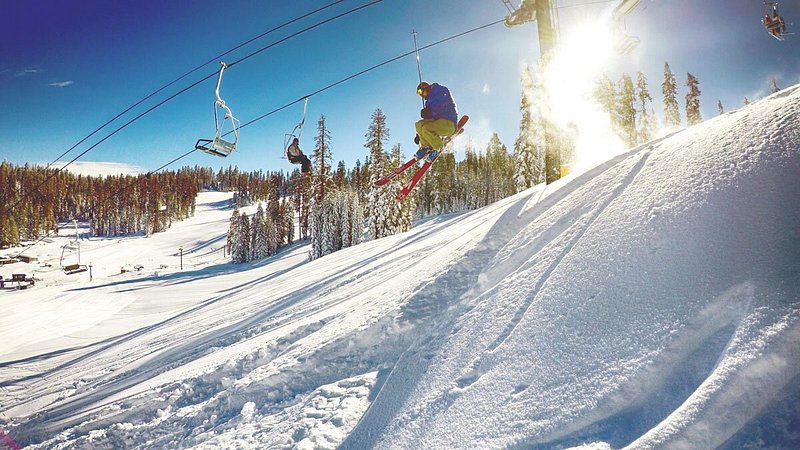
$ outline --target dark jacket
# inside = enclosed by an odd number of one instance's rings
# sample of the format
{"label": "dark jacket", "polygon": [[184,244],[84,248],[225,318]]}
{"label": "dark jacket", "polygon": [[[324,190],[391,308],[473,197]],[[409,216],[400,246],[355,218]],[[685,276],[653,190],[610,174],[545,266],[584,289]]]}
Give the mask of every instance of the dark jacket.
{"label": "dark jacket", "polygon": [[425,100],[425,107],[430,109],[431,113],[427,118],[434,119],[444,118],[451,121],[455,124],[458,120],[457,108],[454,100],[451,95],[449,90],[444,86],[434,83],[429,86],[431,87]]}

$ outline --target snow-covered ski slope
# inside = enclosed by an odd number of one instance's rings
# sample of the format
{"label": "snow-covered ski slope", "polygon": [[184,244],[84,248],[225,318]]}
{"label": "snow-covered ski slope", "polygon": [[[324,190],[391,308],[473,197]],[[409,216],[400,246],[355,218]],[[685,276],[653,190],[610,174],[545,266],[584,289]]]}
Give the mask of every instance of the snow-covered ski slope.
{"label": "snow-covered ski slope", "polygon": [[[0,428],[19,443],[34,448],[409,448],[737,448],[752,447],[799,448],[800,381],[800,86],[628,152],[588,171],[546,187],[539,186],[477,211],[425,221],[408,233],[368,242],[307,263],[307,247],[298,244],[265,261],[247,265],[210,263],[184,271],[46,287],[0,296]],[[158,239],[187,239],[187,229],[211,210],[198,207],[198,216],[162,234]],[[207,224],[205,240],[225,233],[223,217]],[[123,242],[115,253],[125,258]]]}

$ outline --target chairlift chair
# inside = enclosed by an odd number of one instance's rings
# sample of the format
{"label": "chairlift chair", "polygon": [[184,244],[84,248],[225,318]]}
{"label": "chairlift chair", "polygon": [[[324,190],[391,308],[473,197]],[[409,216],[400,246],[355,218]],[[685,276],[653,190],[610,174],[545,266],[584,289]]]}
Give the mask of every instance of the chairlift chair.
{"label": "chairlift chair", "polygon": [[[66,275],[71,275],[77,273],[83,272],[88,270],[88,266],[80,264],[80,242],[76,240],[62,246],[62,251],[60,260],[59,264]],[[73,251],[77,251],[77,262],[73,264],[64,264],[65,254],[68,250]]]}
{"label": "chairlift chair", "polygon": [[505,19],[504,25],[510,28],[514,26],[519,25],[533,21],[536,19],[536,12],[534,8],[535,4],[535,0],[531,1],[522,0],[518,7],[513,6],[510,0],[501,0],[508,10],[509,14]]}
{"label": "chairlift chair", "polygon": [[626,55],[630,54],[641,42],[638,37],[632,36],[627,33],[627,28],[625,24],[625,17],[631,13],[640,3],[640,0],[621,0],[615,7],[612,12],[614,37],[616,50],[621,54]]}
{"label": "chairlift chair", "polygon": [[764,7],[761,21],[769,34],[773,37],[781,41],[785,40],[785,36],[795,34],[786,32],[786,24],[784,18],[779,12],[777,2],[772,2],[764,1]]}
{"label": "chairlift chair", "polygon": [[[238,142],[239,125],[240,121],[234,117],[231,110],[220,96],[220,87],[223,73],[227,66],[224,62],[220,62],[220,69],[215,93],[216,99],[214,106],[214,113],[216,132],[213,139],[199,139],[195,145],[195,149],[200,150],[209,154],[220,157],[226,157],[235,150]],[[223,135],[223,130],[226,119],[229,119],[231,124],[231,130]],[[233,141],[227,141],[222,137],[233,132]],[[220,119],[220,109],[224,113]]]}
{"label": "chairlift chair", "polygon": [[308,101],[308,97],[304,97],[304,105],[303,114],[301,120],[293,129],[290,133],[285,134],[284,138],[283,153],[282,159],[288,159],[288,148],[291,141],[295,138],[299,139],[302,133],[304,122],[306,117]]}

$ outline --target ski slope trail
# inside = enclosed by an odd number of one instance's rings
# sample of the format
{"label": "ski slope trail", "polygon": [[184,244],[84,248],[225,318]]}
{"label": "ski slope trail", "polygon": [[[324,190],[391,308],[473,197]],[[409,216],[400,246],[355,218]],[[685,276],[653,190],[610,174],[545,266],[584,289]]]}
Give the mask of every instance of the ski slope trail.
{"label": "ski slope trail", "polygon": [[[451,448],[562,447],[600,439],[614,446],[717,447],[730,439],[768,404],[779,400],[798,373],[798,351],[788,343],[798,343],[798,268],[794,262],[800,254],[797,226],[799,185],[798,89],[794,88],[766,99],[754,108],[733,112],[616,158],[572,182],[580,186],[548,206],[501,250],[461,302],[464,307],[435,337],[425,335],[397,364],[377,399],[343,447],[416,448]],[[726,389],[725,383],[747,386],[747,390]],[[702,434],[708,425],[725,431]],[[735,415],[721,405],[738,409]]]}
{"label": "ski slope trail", "polygon": [[[194,259],[189,271],[169,269],[124,278],[101,274],[93,283],[75,282],[3,296],[9,308],[0,325],[0,385],[0,428],[18,443],[34,448],[412,448],[566,448],[592,442],[593,448],[736,448],[768,444],[796,448],[798,438],[778,425],[797,416],[800,392],[800,205],[800,88],[794,87],[743,108],[631,150],[585,172],[530,189],[476,211],[427,219],[405,233],[361,244],[309,262],[307,245],[298,242],[262,262],[234,265],[215,257]],[[176,247],[208,249],[224,235],[230,206],[206,192],[195,217],[151,238],[154,251],[169,254]],[[114,243],[104,253],[108,268],[142,253],[139,237]]]}

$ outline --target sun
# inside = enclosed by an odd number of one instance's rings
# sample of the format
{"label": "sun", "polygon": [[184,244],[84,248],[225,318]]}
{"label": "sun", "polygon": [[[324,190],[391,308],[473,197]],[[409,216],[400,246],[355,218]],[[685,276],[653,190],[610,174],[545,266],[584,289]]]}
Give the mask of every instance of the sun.
{"label": "sun", "polygon": [[624,147],[619,139],[613,133],[608,116],[600,107],[594,99],[595,81],[603,74],[615,53],[613,32],[608,17],[601,17],[590,21],[586,21],[572,26],[563,33],[561,43],[547,67],[544,74],[544,82],[548,93],[551,119],[564,130],[574,130],[578,135],[574,136],[576,147],[575,155],[577,166],[590,165],[620,152]]}

